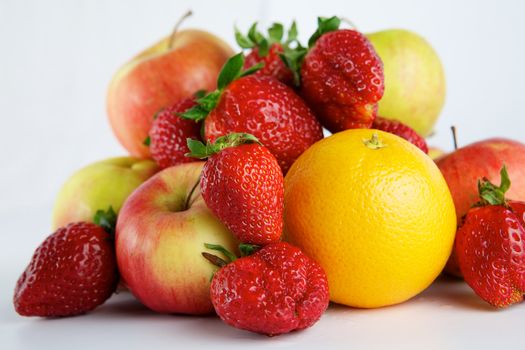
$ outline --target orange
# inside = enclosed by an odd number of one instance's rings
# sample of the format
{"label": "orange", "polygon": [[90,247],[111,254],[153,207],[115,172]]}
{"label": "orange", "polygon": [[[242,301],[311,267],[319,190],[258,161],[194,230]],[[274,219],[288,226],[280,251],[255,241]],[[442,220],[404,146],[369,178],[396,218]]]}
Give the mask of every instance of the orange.
{"label": "orange", "polygon": [[370,129],[356,129],[338,133],[316,143],[298,158],[285,177],[285,239],[299,247],[323,266],[328,276],[331,301],[359,308],[375,308],[403,302],[424,290],[441,272],[452,249],[456,228],[455,208],[445,180],[431,158],[407,141],[392,134]]}

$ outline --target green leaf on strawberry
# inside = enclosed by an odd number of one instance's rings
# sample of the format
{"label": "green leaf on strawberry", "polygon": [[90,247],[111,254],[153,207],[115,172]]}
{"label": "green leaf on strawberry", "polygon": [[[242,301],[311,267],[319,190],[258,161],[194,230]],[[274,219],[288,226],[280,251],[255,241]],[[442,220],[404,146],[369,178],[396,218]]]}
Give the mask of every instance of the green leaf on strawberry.
{"label": "green leaf on strawberry", "polygon": [[244,56],[242,53],[238,53],[229,59],[223,67],[218,77],[217,86],[219,90],[223,89],[225,87],[239,76],[242,70],[244,62]]}
{"label": "green leaf on strawberry", "polygon": [[338,30],[341,23],[341,20],[337,16],[333,16],[328,18],[324,17],[318,17],[318,28],[310,38],[308,42],[308,47],[312,47],[319,38],[324,34],[333,31]]}
{"label": "green leaf on strawberry", "polygon": [[217,251],[221,253],[230,261],[227,262],[232,262],[236,260],[237,258],[235,255],[222,246],[221,245],[205,243],[205,245],[204,243],[205,248],[212,250]]}
{"label": "green leaf on strawberry", "polygon": [[217,81],[217,90],[211,92],[197,99],[197,105],[187,110],[183,113],[179,114],[179,117],[186,119],[193,120],[197,122],[205,119],[210,112],[215,108],[219,100],[223,90],[233,81],[240,78],[254,73],[258,70],[263,67],[264,63],[261,63],[253,66],[246,70],[243,70],[244,62],[244,56],[242,52],[231,57],[222,68]]}
{"label": "green leaf on strawberry", "polygon": [[476,206],[493,205],[499,205],[506,206],[507,202],[505,198],[505,193],[510,189],[511,183],[505,164],[500,171],[500,178],[501,178],[499,186],[493,185],[486,177],[478,181],[478,190],[480,198],[480,202],[477,203]]}
{"label": "green leaf on strawberry", "polygon": [[198,140],[190,139],[187,140],[187,145],[190,152],[186,154],[186,156],[201,159],[206,159],[228,147],[233,147],[248,143],[256,143],[261,144],[258,139],[254,136],[250,134],[246,133],[230,133],[230,134],[217,138],[215,142],[212,143],[208,141],[206,144]]}
{"label": "green leaf on strawberry", "polygon": [[251,255],[261,249],[261,246],[253,244],[243,243],[242,242],[239,246],[239,250],[241,254],[242,258],[243,257]]}
{"label": "green leaf on strawberry", "polygon": [[268,55],[271,46],[276,43],[282,44],[285,47],[289,47],[291,43],[297,42],[297,26],[294,20],[287,33],[287,39],[283,43],[284,33],[284,26],[280,23],[274,23],[269,27],[267,37],[257,30],[257,22],[252,25],[249,30],[247,35],[243,35],[238,28],[234,27],[236,43],[243,49],[250,49],[257,48],[260,57],[264,57]]}
{"label": "green leaf on strawberry", "polygon": [[111,205],[106,211],[102,210],[97,210],[94,216],[93,221],[95,224],[100,226],[108,233],[112,235],[115,233],[116,222],[117,220],[117,215]]}
{"label": "green leaf on strawberry", "polygon": [[303,60],[308,51],[308,50],[300,45],[299,44],[296,48],[292,49],[285,47],[283,52],[280,56],[281,59],[290,70],[293,74],[294,83],[295,87],[300,85],[300,68]]}
{"label": "green leaf on strawberry", "polygon": [[271,42],[281,42],[282,39],[284,34],[284,28],[282,24],[280,23],[275,23],[268,29],[268,33],[270,41]]}
{"label": "green leaf on strawberry", "polygon": [[287,39],[285,43],[287,47],[290,43],[298,41],[297,40],[298,34],[297,26],[295,21],[293,21],[291,26],[288,31],[287,35]]}

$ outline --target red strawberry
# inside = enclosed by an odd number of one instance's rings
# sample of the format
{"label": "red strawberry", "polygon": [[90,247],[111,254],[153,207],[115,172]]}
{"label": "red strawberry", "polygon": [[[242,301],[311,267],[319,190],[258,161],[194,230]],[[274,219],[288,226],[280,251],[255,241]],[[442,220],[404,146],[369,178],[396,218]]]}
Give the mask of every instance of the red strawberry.
{"label": "red strawberry", "polygon": [[261,69],[254,73],[255,75],[268,76],[272,77],[290,86],[294,85],[294,77],[293,73],[286,65],[281,57],[285,50],[289,49],[291,43],[297,43],[297,29],[294,21],[288,32],[288,39],[284,42],[282,41],[284,32],[283,24],[275,23],[268,29],[268,38],[256,30],[256,22],[250,29],[247,36],[242,35],[236,28],[235,33],[235,38],[240,47],[244,49],[251,49],[244,62],[244,68],[247,69],[262,62],[264,65]]}
{"label": "red strawberry", "polygon": [[318,321],[328,306],[329,300],[328,284],[326,275],[321,266],[307,256],[298,248],[284,242],[279,242],[267,245],[252,255],[237,259],[216,272],[211,283],[211,298],[216,312],[223,321],[234,327],[272,336],[306,328],[311,326]]}
{"label": "red strawberry", "polygon": [[[118,274],[114,246],[110,234],[101,226],[92,223],[78,222],[59,229],[45,240],[36,250],[29,265],[20,277],[17,283],[14,296],[14,303],[15,309],[20,315],[49,317],[78,315],[89,311],[105,302],[115,291],[118,281]],[[95,219],[100,224],[113,226],[116,218],[115,214],[111,209],[106,213],[99,211]]]}
{"label": "red strawberry", "polygon": [[[320,120],[322,125],[332,132],[336,132],[351,128],[370,128],[377,114],[377,102],[383,97],[384,87],[383,65],[368,39],[358,31],[347,29],[338,29],[341,21],[336,17],[318,19],[319,27],[309,40],[309,49],[302,62],[294,65],[301,66],[301,94]],[[301,55],[297,55],[298,60],[302,59]]]}
{"label": "red strawberry", "polygon": [[423,152],[428,154],[428,148],[425,139],[420,136],[417,132],[408,126],[396,120],[392,120],[384,118],[378,116],[374,121],[372,128],[380,130],[391,133],[403,138],[422,150]]}
{"label": "red strawberry", "polygon": [[151,156],[161,168],[165,168],[179,164],[192,161],[192,159],[184,156],[188,151],[186,140],[189,138],[200,138],[200,127],[199,123],[178,117],[178,114],[185,112],[196,105],[195,98],[188,98],[177,103],[160,111],[156,116],[149,133],[149,138],[146,142],[149,146]]}
{"label": "red strawberry", "polygon": [[466,215],[456,235],[455,251],[458,263],[465,280],[480,297],[492,305],[498,307],[504,307],[522,301],[525,290],[525,233],[523,217],[525,203],[519,202],[505,201],[504,194],[510,186],[510,182],[505,166],[501,172],[501,184],[498,188],[485,179],[478,184],[480,191],[481,200],[478,207],[471,209]]}
{"label": "red strawberry", "polygon": [[205,145],[199,141],[189,140],[188,146],[192,152],[190,156],[200,158],[209,157],[202,171],[200,184],[202,195],[207,205],[225,226],[242,242],[257,244],[266,244],[280,240],[282,232],[283,220],[284,184],[283,175],[275,158],[266,147],[259,144],[257,139],[251,135],[234,133],[217,139],[215,143]]}
{"label": "red strawberry", "polygon": [[507,202],[510,208],[515,214],[518,218],[518,219],[522,224],[525,228],[525,202],[517,201],[513,201],[511,200]]}
{"label": "red strawberry", "polygon": [[264,63],[264,65],[261,69],[254,73],[254,75],[267,76],[272,77],[287,85],[292,86],[294,79],[292,71],[288,68],[280,57],[280,55],[285,51],[281,43],[275,43],[271,45],[266,54],[262,54],[260,48],[254,48],[246,57],[244,65],[244,68],[247,69],[259,63]]}
{"label": "red strawberry", "polygon": [[276,158],[284,173],[288,170],[292,163],[311,145],[323,137],[322,128],[302,99],[289,87],[274,79],[267,77],[250,75],[257,67],[241,72],[244,60],[242,54],[238,54],[229,60],[219,75],[218,84],[219,89],[198,100],[199,105],[182,114],[186,119],[201,120],[205,118],[205,138],[212,142],[219,137],[234,132],[241,133],[246,132],[254,135],[265,145]]}

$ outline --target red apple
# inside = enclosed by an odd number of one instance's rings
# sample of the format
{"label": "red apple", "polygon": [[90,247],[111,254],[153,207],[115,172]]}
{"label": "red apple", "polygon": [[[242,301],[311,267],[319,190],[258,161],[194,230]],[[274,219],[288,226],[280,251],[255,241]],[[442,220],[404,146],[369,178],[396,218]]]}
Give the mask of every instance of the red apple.
{"label": "red apple", "polygon": [[[516,141],[500,138],[494,138],[474,143],[459,149],[436,160],[436,162],[449,186],[455,205],[458,223],[467,212],[479,199],[477,184],[478,179],[485,177],[494,183],[499,183],[500,179],[499,172],[504,163],[507,167],[511,183],[510,189],[507,193],[507,198],[518,200],[525,200],[525,145]],[[452,255],[444,271],[457,276],[462,276],[455,261],[455,257]]]}
{"label": "red apple", "polygon": [[218,74],[224,63],[233,53],[232,49],[222,40],[208,32],[197,30],[183,30],[158,42],[135,57],[121,68],[114,76],[110,85],[107,97],[107,110],[110,123],[117,138],[130,154],[137,157],[149,157],[149,150],[143,143],[147,136],[155,113],[161,109],[179,100],[190,96],[200,89],[211,90],[215,89]]}
{"label": "red apple", "polygon": [[205,243],[219,244],[231,251],[236,251],[238,243],[227,229],[208,209],[200,193],[199,178],[204,162],[192,162],[170,167],[158,173],[135,190],[125,202],[118,217],[116,232],[116,248],[118,267],[124,282],[135,296],[145,305],[155,311],[165,313],[204,314],[213,311],[209,290],[211,277],[217,268],[200,254],[204,251],[217,255],[217,251],[211,251],[204,248]]}

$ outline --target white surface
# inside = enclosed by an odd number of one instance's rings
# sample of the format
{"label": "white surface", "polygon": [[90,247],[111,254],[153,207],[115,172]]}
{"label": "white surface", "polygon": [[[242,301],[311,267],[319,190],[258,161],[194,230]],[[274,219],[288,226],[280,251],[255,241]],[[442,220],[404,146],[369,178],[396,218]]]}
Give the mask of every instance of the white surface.
{"label": "white surface", "polygon": [[63,181],[79,167],[96,160],[125,153],[113,137],[105,116],[105,95],[107,86],[115,70],[133,55],[169,32],[175,20],[189,7],[196,13],[187,23],[186,27],[202,27],[218,34],[233,44],[231,27],[235,21],[243,29],[257,19],[264,25],[275,20],[289,22],[296,17],[304,39],[314,30],[316,16],[338,14],[350,18],[363,31],[368,32],[394,27],[411,29],[425,36],[437,50],[444,62],[448,84],[447,103],[430,143],[451,150],[448,128],[452,123],[458,126],[461,145],[492,136],[505,136],[524,141],[525,126],[522,110],[525,52],[524,1],[407,1],[284,1],[280,0],[180,1],[34,1],[0,0],[0,112],[2,163],[0,170],[0,346],[4,349],[29,348],[113,348],[123,342],[127,348],[178,348],[186,345],[229,349],[266,346],[285,347],[301,344],[302,348],[317,348],[331,344],[353,349],[374,347],[435,348],[495,347],[504,344],[516,348],[523,347],[523,305],[503,311],[492,311],[481,302],[461,283],[441,283],[409,303],[380,310],[356,310],[339,307],[332,308],[314,328],[297,334],[269,339],[230,329],[214,318],[197,318],[155,315],[122,296],[90,315],[69,319],[47,321],[17,317],[12,309],[11,299],[15,281],[27,263],[34,249],[48,233],[49,217],[54,196]]}
{"label": "white surface", "polygon": [[[391,307],[372,310],[353,309],[333,304],[319,322],[307,330],[271,338],[232,328],[223,323],[216,317],[195,317],[157,314],[145,308],[128,293],[113,296],[108,302],[89,314],[72,318],[54,319],[22,318],[14,312],[11,302],[14,285],[36,243],[20,237],[27,232],[37,232],[46,224],[47,218],[41,207],[22,212],[11,212],[0,237],[0,247],[4,247],[0,260],[2,279],[0,286],[0,348],[5,349],[133,349],[192,349],[197,348],[221,350],[272,348],[325,349],[416,349],[420,350],[447,349],[525,349],[525,338],[523,334],[523,321],[525,314],[525,303],[503,310],[495,310],[483,302],[461,281],[453,279],[440,279],[428,290],[406,303]],[[4,249],[11,246],[16,241],[15,249]]]}
{"label": "white surface", "polygon": [[496,349],[511,345],[513,349],[522,349],[525,345],[522,330],[525,305],[502,311],[491,310],[459,283],[452,281],[442,281],[410,302],[394,307],[372,310],[355,310],[333,304],[315,326],[305,330],[271,338],[232,328],[223,323],[215,316],[201,317],[161,315],[149,311],[127,293],[114,296],[107,304],[90,314],[68,319],[41,320],[14,318],[5,327],[8,342],[6,349],[122,349],[188,349],[199,348],[221,350],[273,348],[324,349],[427,349]]}

